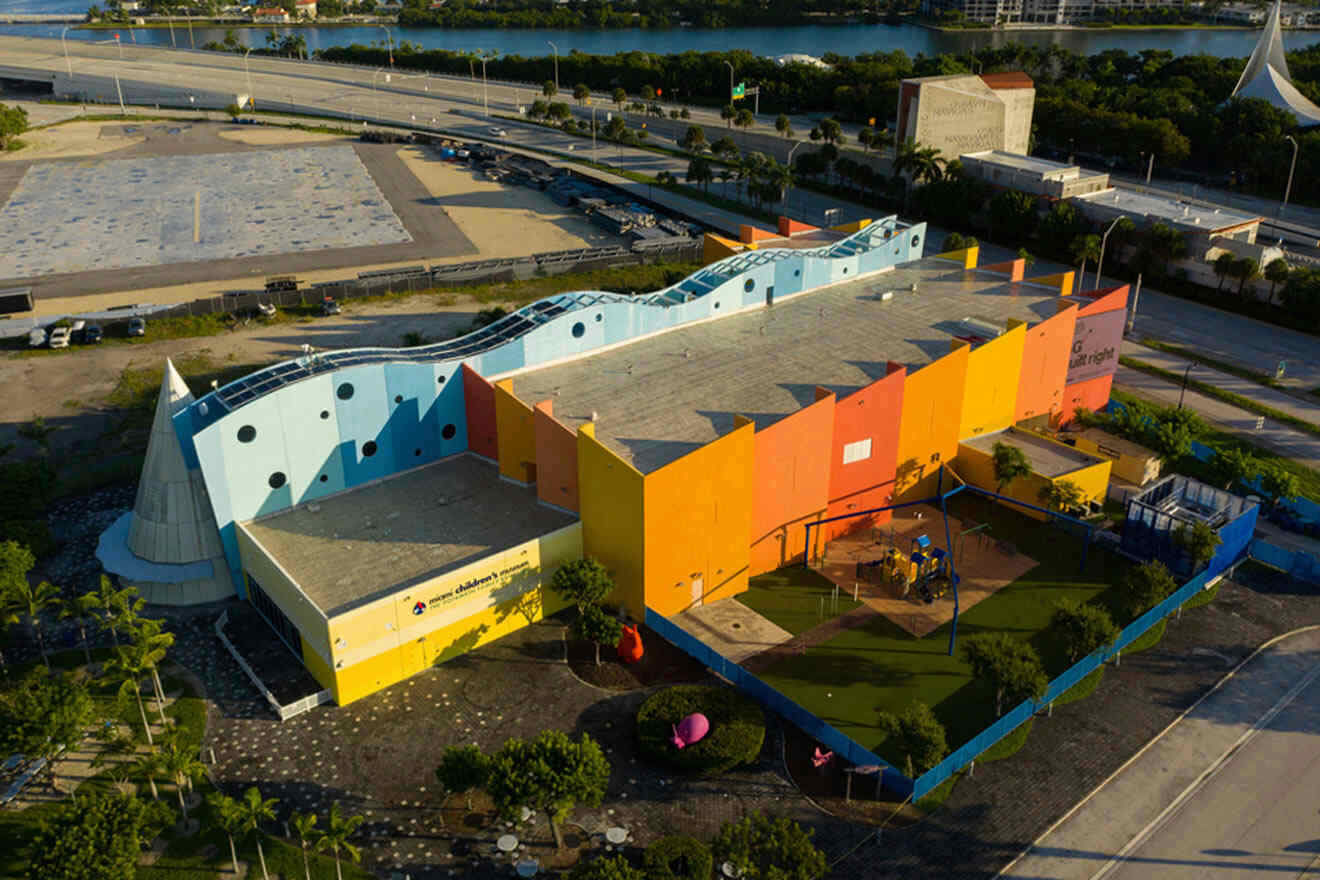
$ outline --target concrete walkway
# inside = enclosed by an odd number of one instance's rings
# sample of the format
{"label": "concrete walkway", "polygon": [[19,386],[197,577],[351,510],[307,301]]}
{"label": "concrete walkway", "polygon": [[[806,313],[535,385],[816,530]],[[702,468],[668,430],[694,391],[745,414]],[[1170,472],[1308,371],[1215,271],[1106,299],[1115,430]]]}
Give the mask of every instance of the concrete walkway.
{"label": "concrete walkway", "polygon": [[[1000,876],[1025,880],[1089,880],[1112,873],[1137,853],[1164,823],[1176,820],[1179,808],[1201,803],[1196,796],[1214,775],[1239,757],[1262,728],[1277,729],[1276,720],[1298,699],[1311,706],[1320,690],[1313,686],[1320,675],[1316,657],[1320,649],[1320,627],[1285,636],[1252,656],[1037,840],[1024,854],[1002,871]],[[1217,849],[1214,840],[1233,841],[1236,829],[1254,822],[1253,804],[1270,791],[1238,790],[1231,799],[1237,805],[1232,818],[1218,812],[1220,821],[1193,842],[1199,847],[1198,860],[1181,862],[1182,876],[1215,876],[1212,863],[1229,860],[1228,850]],[[1314,815],[1309,811],[1293,817],[1288,833],[1314,839]],[[1273,787],[1277,778],[1252,777],[1246,784],[1250,790]],[[1136,870],[1123,876],[1153,876],[1149,871]],[[1278,876],[1298,876],[1288,871]]]}

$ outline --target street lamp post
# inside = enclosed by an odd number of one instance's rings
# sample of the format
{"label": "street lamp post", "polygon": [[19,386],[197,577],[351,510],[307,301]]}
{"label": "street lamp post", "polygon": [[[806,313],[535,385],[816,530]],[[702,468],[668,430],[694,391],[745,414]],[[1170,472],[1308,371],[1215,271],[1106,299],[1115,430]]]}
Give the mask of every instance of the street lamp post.
{"label": "street lamp post", "polygon": [[189,31],[190,49],[195,50],[195,42],[191,10],[190,13],[186,18]]}
{"label": "street lamp post", "polygon": [[382,24],[378,24],[378,27],[382,28],[385,32],[387,37],[387,45],[389,66],[393,68],[394,64],[392,42],[392,36],[388,27]]}
{"label": "street lamp post", "polygon": [[729,67],[730,73],[729,103],[732,105],[733,100],[734,88],[735,69],[733,65],[730,61],[726,60],[723,62]]}
{"label": "street lamp post", "polygon": [[[790,150],[787,156],[786,164],[790,171],[792,170],[792,157],[794,152],[806,142],[798,141]],[[785,199],[785,209],[791,212],[791,196],[792,186],[790,182],[788,189],[788,193]]]}
{"label": "street lamp post", "polygon": [[66,65],[69,77],[72,78],[71,62],[67,48],[67,43],[65,39],[65,35],[70,27],[64,27],[61,33],[61,41],[66,61]]}
{"label": "street lamp post", "polygon": [[548,45],[550,45],[554,53],[554,81],[556,94],[558,94],[560,87],[558,65],[558,51],[557,46],[554,42],[547,41]]}
{"label": "street lamp post", "polygon": [[480,58],[483,72],[482,88],[483,106],[483,113],[489,119],[488,93],[487,80],[487,71],[486,64],[489,57],[483,52]]}
{"label": "street lamp post", "polygon": [[167,15],[167,22],[169,27],[171,39],[171,48],[177,48],[177,45],[175,41],[175,34],[173,26],[173,15]]}
{"label": "street lamp post", "polygon": [[378,75],[384,71],[384,68],[378,68],[373,72],[372,81],[373,102],[377,119],[377,124],[380,124],[381,114],[380,115],[379,95],[376,86],[376,79]]}
{"label": "street lamp post", "polygon": [[1282,205],[1280,212],[1281,216],[1286,210],[1290,194],[1298,151],[1298,143],[1293,136],[1287,134],[1286,139],[1292,143],[1293,149],[1293,153]]}
{"label": "street lamp post", "polygon": [[597,136],[596,113],[596,108],[593,103],[592,110],[592,159],[593,163],[597,161]]}
{"label": "street lamp post", "polygon": [[117,32],[115,35],[115,42],[118,48],[119,55],[119,59],[122,63],[123,59],[122,43],[120,37],[120,36]]}
{"label": "street lamp post", "polygon": [[245,73],[248,90],[248,102],[254,107],[254,94],[248,59],[249,55],[253,47],[248,47],[244,54],[244,61]]}
{"label": "street lamp post", "polygon": [[1121,215],[1113,220],[1108,227],[1102,237],[1102,243],[1097,263],[1096,282],[1097,289],[1102,283],[1102,274],[1103,262],[1107,240],[1109,235],[1121,220],[1126,219],[1125,215]]}
{"label": "street lamp post", "polygon": [[1177,409],[1181,410],[1183,407],[1185,392],[1188,384],[1190,371],[1196,364],[1194,363],[1189,363],[1185,371],[1180,393]]}
{"label": "street lamp post", "polygon": [[1150,185],[1153,172],[1153,166],[1155,158],[1153,151],[1150,155],[1147,170],[1145,182]]}

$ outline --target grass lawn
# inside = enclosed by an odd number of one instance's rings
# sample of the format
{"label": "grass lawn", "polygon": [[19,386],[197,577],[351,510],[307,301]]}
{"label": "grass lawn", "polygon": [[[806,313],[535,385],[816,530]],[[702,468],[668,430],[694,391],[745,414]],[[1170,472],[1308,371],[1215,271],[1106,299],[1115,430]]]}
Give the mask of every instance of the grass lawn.
{"label": "grass lawn", "polygon": [[[824,599],[827,619],[838,615],[831,612],[831,599],[835,584],[821,573],[795,565],[749,579],[749,590],[735,599],[795,636],[811,629],[824,621],[819,615],[822,597]],[[837,614],[843,614],[859,606],[849,595],[841,594],[837,604]]]}
{"label": "grass lawn", "polygon": [[[994,720],[993,694],[974,680],[962,657],[947,655],[951,623],[919,640],[881,616],[862,626],[845,632],[802,655],[787,657],[765,672],[761,678],[862,745],[885,757],[884,738],[877,723],[879,712],[899,712],[916,699],[929,704],[946,728],[949,748],[957,748]],[[1110,591],[1126,570],[1127,562],[1092,546],[1085,572],[1079,571],[1081,540],[998,505],[988,514],[986,500],[962,495],[950,501],[950,514],[990,521],[996,538],[1010,541],[1039,563],[1033,570],[959,616],[958,639],[982,632],[1003,631],[1030,642],[1040,654],[1048,675],[1057,675],[1069,665],[1063,652],[1046,631],[1058,599],[1068,597],[1110,605]],[[816,587],[813,574],[801,568],[787,568],[774,573],[802,593]]]}

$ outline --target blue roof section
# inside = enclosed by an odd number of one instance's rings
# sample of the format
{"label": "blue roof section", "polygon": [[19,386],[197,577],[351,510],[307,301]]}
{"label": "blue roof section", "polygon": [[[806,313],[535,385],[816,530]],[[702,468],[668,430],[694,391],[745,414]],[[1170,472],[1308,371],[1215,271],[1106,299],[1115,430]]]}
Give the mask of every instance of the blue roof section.
{"label": "blue roof section", "polygon": [[877,221],[839,241],[811,249],[776,248],[752,250],[727,257],[702,268],[668,288],[639,297],[600,291],[565,292],[530,304],[485,327],[453,340],[409,348],[361,348],[315,353],[268,367],[236,380],[194,402],[188,410],[194,434],[245,405],[284,386],[314,376],[352,366],[388,363],[427,363],[466,360],[498,348],[565,313],[610,303],[627,303],[667,308],[701,298],[723,283],[749,269],[793,257],[827,258],[849,256],[868,250],[910,227],[893,216]]}
{"label": "blue roof section", "polygon": [[105,569],[130,581],[167,584],[174,584],[211,579],[215,574],[212,561],[204,560],[183,564],[156,563],[145,560],[132,553],[128,546],[128,538],[134,513],[130,511],[123,514],[98,537],[96,556]]}

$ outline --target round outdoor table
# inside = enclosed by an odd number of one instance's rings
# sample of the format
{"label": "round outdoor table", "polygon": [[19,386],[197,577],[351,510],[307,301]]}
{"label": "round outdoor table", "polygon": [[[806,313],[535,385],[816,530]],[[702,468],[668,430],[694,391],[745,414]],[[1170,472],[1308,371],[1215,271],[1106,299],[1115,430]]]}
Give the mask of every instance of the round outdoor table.
{"label": "round outdoor table", "polygon": [[498,838],[496,845],[498,849],[502,852],[508,853],[514,851],[518,845],[518,840],[513,834],[505,834]]}
{"label": "round outdoor table", "polygon": [[627,830],[618,826],[607,829],[605,833],[606,839],[613,844],[621,844],[627,840],[628,834]]}

